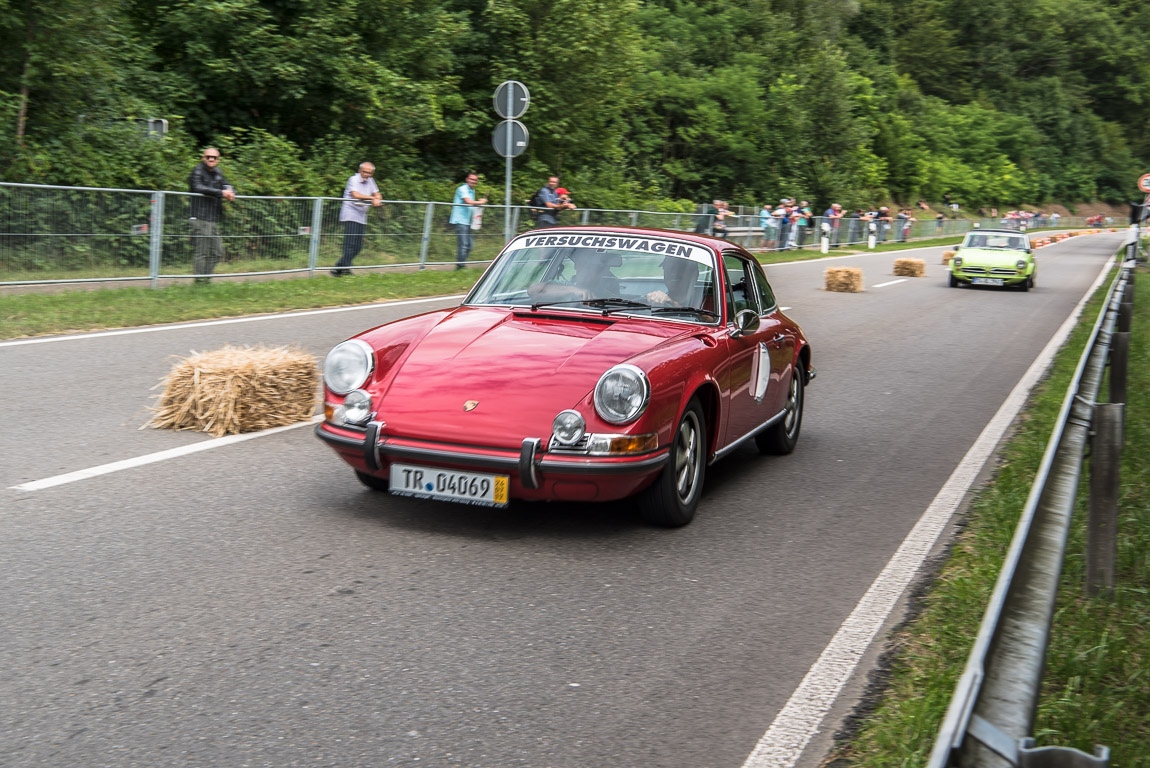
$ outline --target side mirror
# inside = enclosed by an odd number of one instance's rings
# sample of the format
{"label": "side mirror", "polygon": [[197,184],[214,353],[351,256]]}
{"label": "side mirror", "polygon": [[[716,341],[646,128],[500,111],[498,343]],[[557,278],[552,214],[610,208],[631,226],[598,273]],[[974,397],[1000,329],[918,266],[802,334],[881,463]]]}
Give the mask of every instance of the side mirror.
{"label": "side mirror", "polygon": [[954,247],[955,252],[956,251],[960,250],[962,246],[961,245],[957,245],[955,246]]}
{"label": "side mirror", "polygon": [[738,312],[734,318],[735,329],[732,333],[732,337],[737,338],[747,334],[757,331],[760,325],[759,315],[753,310],[745,309]]}

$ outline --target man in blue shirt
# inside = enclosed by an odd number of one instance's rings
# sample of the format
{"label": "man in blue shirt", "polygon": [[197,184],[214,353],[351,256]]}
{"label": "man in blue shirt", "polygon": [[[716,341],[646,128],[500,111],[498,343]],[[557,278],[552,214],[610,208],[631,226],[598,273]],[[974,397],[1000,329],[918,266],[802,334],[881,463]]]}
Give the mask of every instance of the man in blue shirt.
{"label": "man in blue shirt", "polygon": [[342,277],[351,274],[350,266],[362,248],[367,220],[367,202],[376,207],[382,206],[382,196],[373,178],[375,169],[371,162],[360,163],[358,172],[349,177],[344,190],[340,216],[340,220],[344,225],[342,256],[330,273],[334,277]]}
{"label": "man in blue shirt", "polygon": [[478,182],[478,177],[476,173],[472,172],[465,177],[465,181],[456,189],[449,223],[453,226],[457,237],[457,255],[456,270],[464,269],[473,245],[472,225],[477,207],[487,203],[487,198],[476,199],[474,190]]}
{"label": "man in blue shirt", "polygon": [[538,192],[538,200],[543,203],[545,209],[539,214],[536,224],[540,227],[547,227],[558,226],[558,214],[563,210],[574,209],[575,205],[569,202],[565,202],[556,191],[559,184],[559,178],[553,175],[549,177],[548,183]]}

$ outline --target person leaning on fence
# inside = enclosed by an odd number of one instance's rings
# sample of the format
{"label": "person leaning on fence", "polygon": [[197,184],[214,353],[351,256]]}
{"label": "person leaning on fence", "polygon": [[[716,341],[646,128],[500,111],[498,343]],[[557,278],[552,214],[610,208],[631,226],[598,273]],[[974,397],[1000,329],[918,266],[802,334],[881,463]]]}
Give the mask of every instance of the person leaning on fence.
{"label": "person leaning on fence", "polygon": [[563,201],[557,192],[559,177],[552,175],[545,186],[541,188],[534,198],[541,212],[538,216],[536,223],[538,227],[549,227],[558,226],[558,214],[564,210],[576,208],[573,203]]}
{"label": "person leaning on fence", "polygon": [[204,149],[201,162],[194,167],[189,176],[189,190],[197,195],[190,199],[190,219],[193,243],[195,281],[201,285],[210,281],[208,277],[224,255],[223,243],[219,233],[219,225],[223,217],[222,200],[232,201],[236,198],[233,188],[219,170],[220,151],[213,147]]}
{"label": "person leaning on fence", "polygon": [[367,201],[374,207],[382,206],[382,197],[374,178],[375,166],[369,162],[360,163],[358,172],[349,177],[342,195],[343,199],[340,214],[340,220],[344,226],[342,256],[330,272],[332,276],[340,277],[352,274],[349,268],[362,248],[367,222]]}
{"label": "person leaning on fence", "polygon": [[456,188],[449,222],[455,230],[457,239],[457,249],[456,270],[464,269],[473,245],[472,225],[477,207],[484,205],[488,202],[487,198],[476,199],[475,188],[478,182],[478,175],[473,172],[467,174],[464,182]]}

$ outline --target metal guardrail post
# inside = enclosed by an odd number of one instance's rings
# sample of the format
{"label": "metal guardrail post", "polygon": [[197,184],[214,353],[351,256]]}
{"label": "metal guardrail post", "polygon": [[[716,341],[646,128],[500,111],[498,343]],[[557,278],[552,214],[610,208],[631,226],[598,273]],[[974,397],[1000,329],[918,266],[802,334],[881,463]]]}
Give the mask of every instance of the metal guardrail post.
{"label": "metal guardrail post", "polygon": [[433,219],[434,204],[429,202],[426,208],[421,244],[420,255],[420,270],[425,269],[429,247],[430,232]]}
{"label": "metal guardrail post", "polygon": [[1113,592],[1116,568],[1119,477],[1123,437],[1124,403],[1107,403],[1097,405],[1094,415],[1091,452],[1089,519],[1087,529],[1086,574],[1086,592],[1088,596],[1109,595]]}
{"label": "metal guardrail post", "polygon": [[163,240],[164,191],[155,191],[152,196],[151,203],[151,211],[149,253],[149,272],[150,284],[153,289],[158,287],[158,277],[162,260]]}
{"label": "metal guardrail post", "polygon": [[1128,361],[1129,357],[1130,337],[1130,332],[1116,332],[1112,334],[1111,345],[1109,387],[1109,403],[1125,403],[1127,398]]}
{"label": "metal guardrail post", "polygon": [[587,225],[589,220],[590,210],[585,208],[581,213],[581,225]]}
{"label": "metal guardrail post", "polygon": [[322,220],[322,198],[316,198],[313,203],[312,220],[310,234],[309,245],[308,266],[309,276],[314,277],[318,262],[318,256],[321,232]]}

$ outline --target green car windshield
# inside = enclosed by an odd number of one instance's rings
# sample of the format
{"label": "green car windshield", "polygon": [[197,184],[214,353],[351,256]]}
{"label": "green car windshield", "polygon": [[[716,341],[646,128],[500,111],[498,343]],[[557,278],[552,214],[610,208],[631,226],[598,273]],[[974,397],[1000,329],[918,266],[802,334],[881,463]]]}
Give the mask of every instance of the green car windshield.
{"label": "green car windshield", "polygon": [[1028,246],[1027,237],[1020,235],[989,233],[969,233],[962,244],[964,248],[985,248],[1019,250],[1027,250]]}

